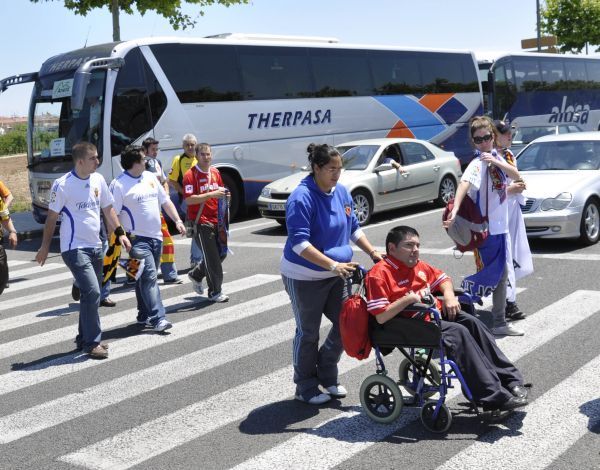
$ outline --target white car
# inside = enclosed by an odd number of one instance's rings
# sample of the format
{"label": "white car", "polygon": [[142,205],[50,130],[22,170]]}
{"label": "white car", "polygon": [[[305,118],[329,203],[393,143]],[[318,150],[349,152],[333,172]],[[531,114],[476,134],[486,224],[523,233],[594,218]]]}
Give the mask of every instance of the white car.
{"label": "white car", "polygon": [[[339,180],[351,193],[354,203],[354,209],[360,225],[366,225],[374,213],[434,200],[440,205],[444,205],[454,196],[461,173],[460,162],[453,153],[444,150],[426,141],[407,138],[383,138],[348,142],[336,146],[342,155],[344,169]],[[285,208],[288,197],[303,178],[309,174],[309,168],[275,181],[264,187],[258,201],[258,208],[263,217],[274,219],[285,225]],[[388,159],[393,159],[402,166],[402,171],[394,168]]]}
{"label": "white car", "polygon": [[600,132],[584,132],[578,133],[546,136],[536,139],[521,151],[517,158],[519,171],[528,188],[523,193],[526,198],[526,204],[522,209],[528,237],[565,238],[578,238],[584,245],[596,244],[600,235]]}

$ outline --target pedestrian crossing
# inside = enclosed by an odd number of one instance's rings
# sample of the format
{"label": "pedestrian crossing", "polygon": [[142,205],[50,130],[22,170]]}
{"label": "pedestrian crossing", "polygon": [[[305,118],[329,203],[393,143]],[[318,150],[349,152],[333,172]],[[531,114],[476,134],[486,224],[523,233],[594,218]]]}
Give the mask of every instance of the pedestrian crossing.
{"label": "pedestrian crossing", "polygon": [[[0,299],[0,448],[7,468],[87,468],[91,469],[176,468],[296,469],[369,468],[373,459],[390,456],[388,469],[402,467],[405,455],[427,455],[441,451],[442,455],[410,466],[443,470],[479,468],[553,468],[554,462],[588,436],[597,443],[600,420],[600,360],[599,351],[600,290],[574,290],[559,300],[549,299],[519,324],[526,336],[499,338],[501,349],[522,367],[525,376],[557,373],[555,384],[538,390],[534,382],[530,406],[499,423],[482,428],[473,415],[463,419],[442,440],[421,430],[418,409],[407,407],[392,425],[378,425],[368,419],[361,410],[358,393],[361,382],[375,371],[373,355],[365,362],[342,356],[339,366],[341,381],[351,393],[337,405],[315,408],[293,401],[291,346],[296,327],[280,277],[276,272],[254,273],[236,279],[227,277],[222,290],[232,296],[228,304],[212,304],[193,292],[187,277],[182,285],[161,286],[162,298],[173,326],[168,334],[159,334],[135,325],[135,291],[116,289],[110,295],[119,304],[113,309],[101,309],[101,324],[111,351],[107,360],[97,362],[72,349],[78,318],[78,304],[70,299],[71,273],[58,261],[37,269],[33,262],[11,261],[11,278],[16,280]],[[592,351],[575,360],[568,373],[553,364],[550,352],[573,336],[581,339],[577,346]],[[287,415],[273,414],[276,423],[263,423],[254,435],[240,424],[255,412],[276,407],[286,410]],[[247,443],[223,461],[208,459],[210,444],[222,439]],[[460,411],[460,388],[451,390],[446,402],[454,412]],[[590,468],[600,468],[600,457],[595,450],[586,461]],[[478,435],[465,438],[462,432],[469,423],[478,430]],[[400,357],[395,353],[385,361],[391,370],[398,365]],[[393,438],[411,432],[417,437],[409,442]],[[102,423],[112,423],[95,433],[88,430]],[[519,288],[519,296],[533,295],[527,288]],[[481,308],[490,308],[489,298]]]}

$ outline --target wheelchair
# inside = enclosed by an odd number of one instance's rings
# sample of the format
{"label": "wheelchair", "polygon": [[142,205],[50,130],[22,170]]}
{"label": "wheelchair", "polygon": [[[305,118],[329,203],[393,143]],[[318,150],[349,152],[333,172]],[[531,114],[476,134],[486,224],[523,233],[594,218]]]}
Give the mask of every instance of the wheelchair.
{"label": "wheelchair", "polygon": [[[415,318],[396,317],[383,324],[379,324],[374,318],[370,319],[370,335],[376,358],[376,373],[366,378],[360,388],[360,402],[368,417],[377,423],[388,424],[396,420],[400,415],[404,406],[419,407],[422,424],[429,431],[435,433],[446,433],[452,424],[452,414],[444,402],[449,389],[454,388],[453,381],[458,379],[463,392],[476,414],[480,414],[471,392],[455,362],[446,356],[441,333],[441,316],[432,295],[422,301],[424,302],[410,306],[410,312],[416,312]],[[398,368],[398,380],[392,379],[384,363],[383,356],[390,353],[396,347],[404,357]],[[460,289],[455,292],[464,310],[473,312],[473,299]],[[428,314],[433,321],[423,321]],[[403,388],[407,395],[402,395]],[[434,351],[437,355],[434,361]]]}

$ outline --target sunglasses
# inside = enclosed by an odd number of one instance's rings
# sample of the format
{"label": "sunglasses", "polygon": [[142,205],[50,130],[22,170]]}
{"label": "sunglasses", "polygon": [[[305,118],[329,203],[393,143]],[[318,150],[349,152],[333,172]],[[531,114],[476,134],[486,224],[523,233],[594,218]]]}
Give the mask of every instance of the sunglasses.
{"label": "sunglasses", "polygon": [[492,134],[487,134],[487,135],[480,137],[479,136],[473,137],[473,142],[476,144],[480,144],[484,142],[489,142],[493,138]]}

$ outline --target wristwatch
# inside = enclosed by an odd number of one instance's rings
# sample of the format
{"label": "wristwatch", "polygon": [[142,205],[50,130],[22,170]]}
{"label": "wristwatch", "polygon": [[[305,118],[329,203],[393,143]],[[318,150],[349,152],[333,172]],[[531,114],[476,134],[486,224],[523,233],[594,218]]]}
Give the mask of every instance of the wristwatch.
{"label": "wristwatch", "polygon": [[334,271],[335,271],[338,265],[338,263],[336,262],[334,263],[329,266],[329,270],[333,272]]}

